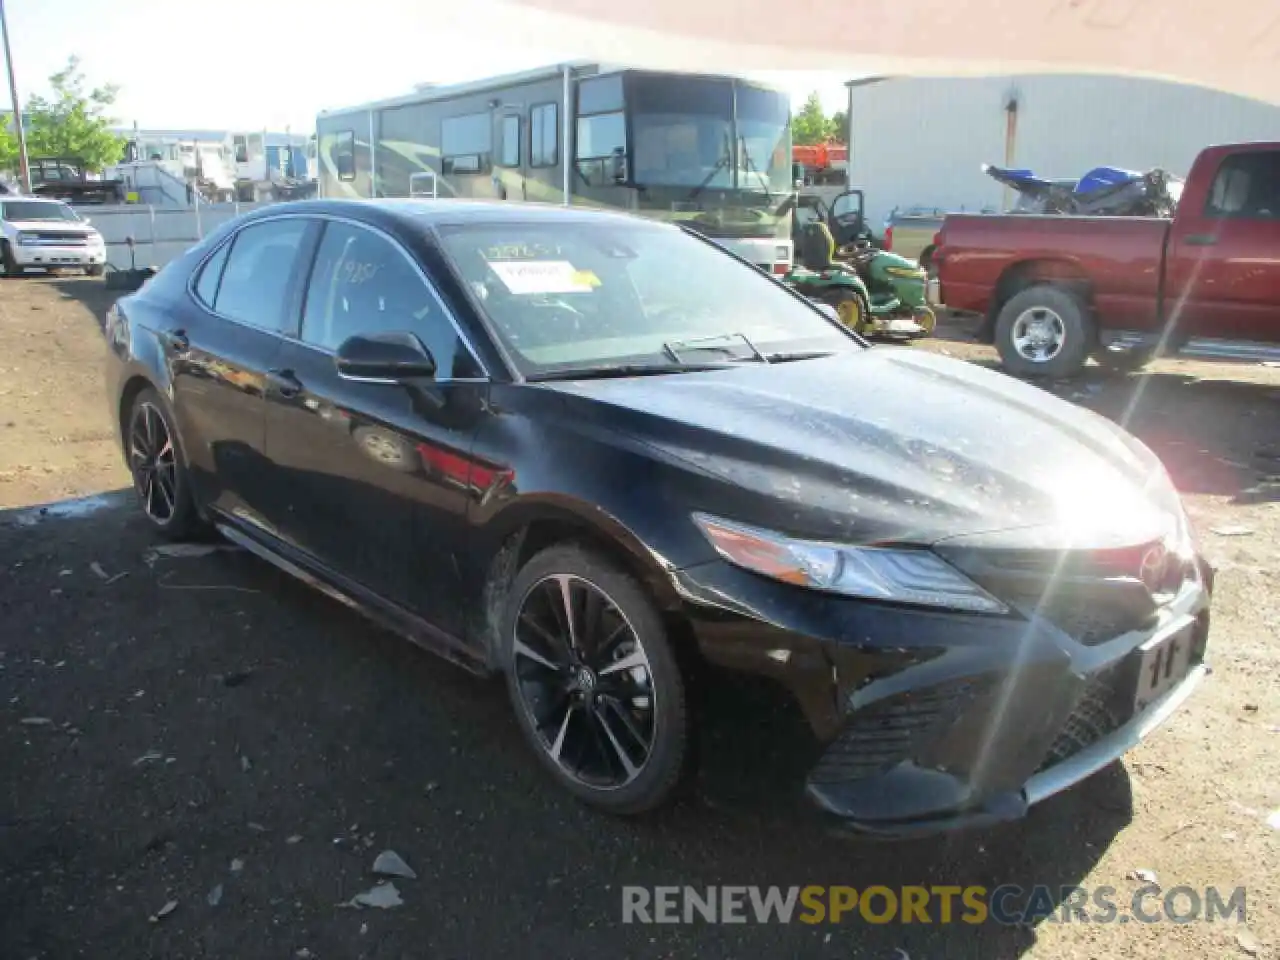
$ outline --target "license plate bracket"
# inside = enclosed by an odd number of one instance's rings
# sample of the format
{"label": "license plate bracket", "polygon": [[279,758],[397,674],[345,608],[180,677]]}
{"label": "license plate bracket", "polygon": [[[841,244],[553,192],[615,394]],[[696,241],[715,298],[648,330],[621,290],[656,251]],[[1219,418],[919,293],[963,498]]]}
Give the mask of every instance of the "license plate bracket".
{"label": "license plate bracket", "polygon": [[1195,628],[1193,623],[1172,632],[1151,638],[1136,651],[1136,669],[1134,699],[1134,713],[1144,710],[1179,684],[1191,670],[1195,645]]}

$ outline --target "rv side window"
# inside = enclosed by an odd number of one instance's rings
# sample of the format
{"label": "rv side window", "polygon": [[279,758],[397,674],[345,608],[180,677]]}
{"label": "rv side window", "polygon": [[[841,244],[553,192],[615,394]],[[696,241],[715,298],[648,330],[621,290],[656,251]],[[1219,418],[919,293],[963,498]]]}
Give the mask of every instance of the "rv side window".
{"label": "rv side window", "polygon": [[344,131],[337,134],[334,155],[334,160],[340,180],[351,181],[355,179],[356,166],[355,159],[355,135],[353,131]]}
{"label": "rv side window", "polygon": [[510,115],[502,117],[501,126],[501,141],[499,151],[499,165],[506,167],[518,167],[520,163],[521,140],[520,135],[520,117]]}
{"label": "rv side window", "polygon": [[559,123],[557,103],[546,103],[533,106],[530,111],[530,167],[554,167],[558,162]]}
{"label": "rv side window", "polygon": [[445,175],[452,173],[486,173],[491,163],[492,139],[492,123],[488,113],[478,113],[444,119],[441,124],[441,147],[442,171]]}

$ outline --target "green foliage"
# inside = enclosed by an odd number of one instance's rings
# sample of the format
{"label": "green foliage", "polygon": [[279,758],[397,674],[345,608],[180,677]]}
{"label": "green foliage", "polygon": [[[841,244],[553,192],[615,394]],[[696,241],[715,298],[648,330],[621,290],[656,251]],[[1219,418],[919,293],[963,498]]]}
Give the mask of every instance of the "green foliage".
{"label": "green foliage", "polygon": [[792,131],[793,143],[801,145],[819,144],[833,140],[843,142],[846,135],[844,113],[839,112],[830,117],[825,114],[818,92],[810,94],[801,110],[792,116]]}
{"label": "green foliage", "polygon": [[16,174],[19,164],[18,156],[19,152],[17,136],[10,117],[0,118],[0,171],[9,171]]}
{"label": "green foliage", "polygon": [[838,111],[831,115],[832,138],[841,143],[846,143],[848,139],[848,120],[846,111]]}
{"label": "green foliage", "polygon": [[51,97],[32,97],[26,106],[31,123],[26,136],[29,157],[60,157],[81,159],[89,171],[101,171],[103,167],[116,163],[123,154],[125,139],[110,130],[114,120],[108,113],[115,102],[119,88],[111,85],[87,89],[78,58],[71,57],[64,68],[50,77]]}

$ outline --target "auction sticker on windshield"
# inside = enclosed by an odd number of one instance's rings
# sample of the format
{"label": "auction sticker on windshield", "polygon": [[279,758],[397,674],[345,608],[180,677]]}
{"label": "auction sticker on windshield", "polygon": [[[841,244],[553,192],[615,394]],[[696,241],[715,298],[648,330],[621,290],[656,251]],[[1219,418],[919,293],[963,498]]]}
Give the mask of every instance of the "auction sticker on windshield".
{"label": "auction sticker on windshield", "polygon": [[522,261],[490,262],[490,267],[511,293],[519,295],[537,294],[589,293],[601,284],[593,272],[577,270],[570,261],[554,261]]}

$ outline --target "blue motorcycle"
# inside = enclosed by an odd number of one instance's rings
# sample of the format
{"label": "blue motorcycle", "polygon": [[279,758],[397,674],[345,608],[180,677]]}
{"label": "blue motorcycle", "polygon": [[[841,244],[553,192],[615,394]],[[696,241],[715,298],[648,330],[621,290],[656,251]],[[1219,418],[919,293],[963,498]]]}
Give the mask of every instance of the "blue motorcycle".
{"label": "blue motorcycle", "polygon": [[1181,193],[1182,181],[1159,168],[1142,172],[1107,166],[1095,167],[1079,179],[1047,179],[1036,176],[1031,170],[1002,168],[984,163],[982,170],[998,182],[1015,190],[1021,197],[1015,212],[1086,216],[1127,216],[1172,217]]}

